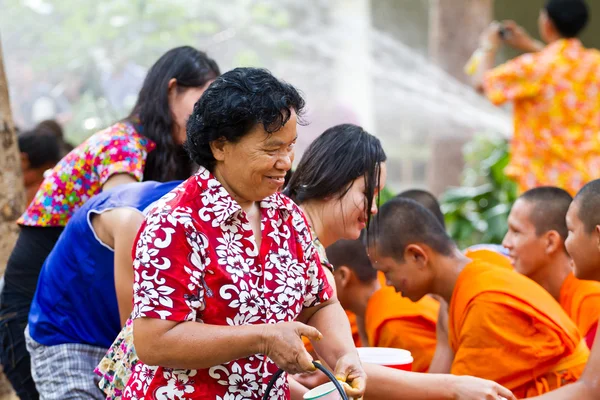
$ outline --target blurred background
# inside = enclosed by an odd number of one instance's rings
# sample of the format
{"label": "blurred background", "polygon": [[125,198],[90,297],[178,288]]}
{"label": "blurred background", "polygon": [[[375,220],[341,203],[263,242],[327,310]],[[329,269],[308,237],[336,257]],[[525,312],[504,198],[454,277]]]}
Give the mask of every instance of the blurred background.
{"label": "blurred background", "polygon": [[[96,131],[129,114],[148,67],[170,47],[188,44],[208,52],[225,71],[237,66],[262,66],[301,89],[308,103],[307,126],[301,128],[298,161],[304,148],[327,127],[344,121],[359,124],[382,139],[388,155],[388,189],[392,194],[407,188],[426,188],[441,197],[456,240],[471,240],[475,232],[493,237],[502,234],[505,222],[498,218],[497,233],[489,233],[495,215],[504,215],[513,191],[501,172],[507,158],[505,143],[511,132],[510,110],[493,106],[470,87],[462,68],[477,45],[479,35],[492,19],[514,19],[537,38],[537,17],[544,0],[304,0],[206,0],[194,2],[179,0],[59,0],[0,0],[0,29],[14,118],[18,129],[25,130],[50,117],[62,123],[67,140],[76,145]],[[600,43],[600,28],[593,19],[583,37],[584,46],[597,47]],[[498,57],[506,60],[517,54],[504,46]],[[591,2],[591,16],[600,15],[600,2]],[[452,228],[453,219],[463,223]]]}

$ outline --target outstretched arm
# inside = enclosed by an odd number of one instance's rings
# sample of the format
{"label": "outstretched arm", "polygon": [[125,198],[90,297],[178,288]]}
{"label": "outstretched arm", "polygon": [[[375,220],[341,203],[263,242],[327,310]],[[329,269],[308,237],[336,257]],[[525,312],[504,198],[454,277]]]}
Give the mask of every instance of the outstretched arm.
{"label": "outstretched arm", "polygon": [[363,364],[369,379],[365,396],[365,400],[377,400],[381,399],[392,400],[410,399],[415,400],[478,400],[497,399],[501,396],[508,400],[517,400],[510,391],[494,382],[468,376],[459,376],[439,374],[427,374],[402,371],[371,364]]}

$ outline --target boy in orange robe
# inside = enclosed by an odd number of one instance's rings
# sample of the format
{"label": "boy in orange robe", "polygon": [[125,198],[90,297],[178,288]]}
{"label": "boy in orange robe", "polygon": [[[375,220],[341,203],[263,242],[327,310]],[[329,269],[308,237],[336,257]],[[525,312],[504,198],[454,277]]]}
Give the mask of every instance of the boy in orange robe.
{"label": "boy in orange robe", "polygon": [[531,280],[511,270],[468,258],[462,254],[433,215],[419,204],[411,200],[397,198],[389,201],[383,206],[370,228],[371,241],[369,251],[375,268],[385,273],[387,281],[393,284],[396,290],[413,301],[418,301],[429,293],[439,295],[449,304],[448,333],[449,361],[445,371],[457,375],[471,375],[495,381],[512,391],[517,398],[540,394],[576,381],[583,369],[589,355],[589,351],[576,326],[548,292]]}
{"label": "boy in orange robe", "polygon": [[[575,277],[579,279],[600,281],[600,180],[594,180],[583,187],[575,197],[569,208],[566,219],[568,231],[568,237],[565,243],[567,250],[573,261]],[[580,379],[575,383],[550,393],[535,398],[535,400],[600,400],[600,330],[596,331],[595,344],[592,348],[588,363]]]}
{"label": "boy in orange robe", "polygon": [[377,276],[377,272],[372,266],[367,254],[364,242],[360,240],[341,240],[326,248],[327,256],[330,262],[336,266],[334,274],[338,298],[344,309],[355,314],[358,320],[365,323],[357,327],[366,334],[368,346],[400,348],[410,351],[413,357],[413,371],[426,372],[434,354],[436,345],[436,325],[439,303],[431,297],[424,297],[419,303],[413,303],[397,294],[392,287],[381,286]]}
{"label": "boy in orange robe", "polygon": [[509,215],[508,222],[508,231],[503,241],[516,271],[537,282],[555,298],[575,323],[591,349],[593,342],[593,337],[600,315],[600,282],[579,280],[574,276],[571,259],[568,254],[565,247],[568,231],[565,218],[572,200],[571,195],[563,189],[552,187],[540,187],[527,191],[517,199]]}

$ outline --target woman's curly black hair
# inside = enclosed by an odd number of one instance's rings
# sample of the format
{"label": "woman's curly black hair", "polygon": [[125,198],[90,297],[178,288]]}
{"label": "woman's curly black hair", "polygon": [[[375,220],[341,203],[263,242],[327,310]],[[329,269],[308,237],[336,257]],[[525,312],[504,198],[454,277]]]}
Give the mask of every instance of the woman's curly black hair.
{"label": "woman's curly black hair", "polygon": [[202,87],[220,75],[219,68],[214,60],[210,58],[203,52],[189,46],[182,46],[170,50],[160,57],[148,72],[138,96],[137,102],[127,120],[133,123],[138,117],[141,122],[141,134],[156,143],[156,148],[148,154],[144,170],[144,180],[166,181],[187,179],[192,171],[192,164],[183,147],[175,142],[173,136],[173,116],[169,106],[168,87],[170,79],[176,79],[178,88]]}
{"label": "woman's curly black hair", "polygon": [[216,162],[210,147],[210,143],[216,140],[226,140],[232,142],[236,142],[258,124],[262,124],[267,133],[274,133],[283,127],[289,120],[294,109],[299,123],[302,123],[302,116],[305,103],[300,93],[290,84],[280,81],[265,69],[251,68],[237,68],[224,74],[215,80],[204,93],[200,100],[195,105],[194,110],[188,121],[186,147],[191,159],[199,165],[213,171]]}

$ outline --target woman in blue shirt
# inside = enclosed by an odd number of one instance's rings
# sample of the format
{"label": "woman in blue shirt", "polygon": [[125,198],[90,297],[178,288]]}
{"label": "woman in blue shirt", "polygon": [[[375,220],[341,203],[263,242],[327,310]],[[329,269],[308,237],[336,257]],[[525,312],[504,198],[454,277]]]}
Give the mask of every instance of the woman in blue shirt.
{"label": "woman in blue shirt", "polygon": [[62,399],[85,395],[85,398],[104,399],[104,395],[96,385],[98,378],[93,371],[119,332],[131,311],[133,278],[132,259],[132,244],[143,221],[145,209],[176,187],[181,181],[162,183],[148,181],[143,183],[126,184],[103,192],[88,201],[74,214],[42,268],[29,316],[29,323],[26,333],[27,347],[31,355],[33,378],[42,399]]}

